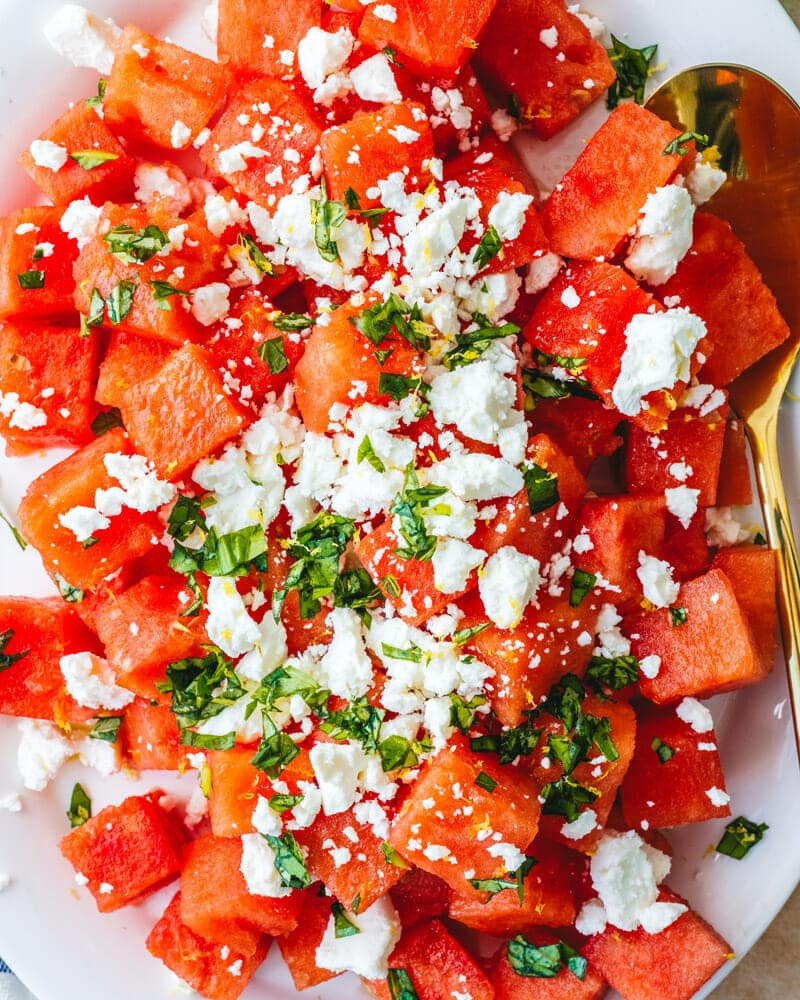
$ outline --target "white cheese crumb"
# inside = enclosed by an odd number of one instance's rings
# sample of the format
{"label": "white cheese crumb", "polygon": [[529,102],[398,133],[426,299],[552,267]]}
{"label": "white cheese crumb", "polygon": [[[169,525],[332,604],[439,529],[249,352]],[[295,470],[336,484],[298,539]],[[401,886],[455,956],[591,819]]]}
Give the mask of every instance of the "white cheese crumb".
{"label": "white cheese crumb", "polygon": [[512,546],[503,546],[488,559],[480,575],[479,584],[480,596],[487,614],[500,628],[513,628],[518,624],[527,606],[534,598],[541,582],[540,565],[538,560],[521,552]]}
{"label": "white cheese crumb", "polygon": [[359,928],[360,934],[337,938],[335,934],[335,925],[333,915],[330,919],[321,942],[316,951],[316,963],[321,968],[337,972],[351,971],[367,979],[385,978],[388,970],[388,959],[400,937],[402,928],[395,909],[389,897],[385,895],[363,912],[356,915],[348,914],[348,918]]}
{"label": "white cheese crumb", "polygon": [[639,566],[637,570],[637,576],[642,586],[644,597],[657,607],[667,607],[674,603],[678,596],[680,584],[672,579],[673,567],[667,562],[647,554],[640,550],[638,556]]}
{"label": "white cheese crumb", "polygon": [[44,25],[43,32],[50,46],[60,55],[66,58],[76,66],[92,68],[107,76],[111,71],[113,63],[113,45],[121,30],[110,18],[102,20],[82,6],[74,4],[65,4]]}
{"label": "white cheese crumb", "polygon": [[59,171],[67,161],[68,155],[66,148],[49,140],[35,140],[28,146],[35,165],[50,169],[54,172]]}
{"label": "white cheese crumb", "polygon": [[676,707],[676,713],[680,719],[688,724],[695,732],[700,734],[709,732],[713,730],[713,718],[707,707],[694,698],[686,697]]}

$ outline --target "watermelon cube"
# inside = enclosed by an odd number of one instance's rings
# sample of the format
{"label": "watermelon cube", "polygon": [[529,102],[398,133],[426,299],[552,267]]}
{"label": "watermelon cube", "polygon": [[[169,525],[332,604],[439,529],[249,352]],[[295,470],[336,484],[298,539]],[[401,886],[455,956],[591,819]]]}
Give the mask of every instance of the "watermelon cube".
{"label": "watermelon cube", "polygon": [[[491,964],[490,976],[495,992],[495,1000],[600,1000],[607,993],[607,983],[591,964],[587,968],[584,978],[580,979],[563,966],[555,977],[549,978],[520,975],[509,962],[507,949],[504,945],[498,950]],[[537,930],[525,934],[525,939],[536,948],[555,944],[560,940],[550,932]]]}
{"label": "watermelon cube", "polygon": [[26,320],[63,318],[73,320],[74,316],[72,268],[77,254],[74,243],[61,231],[60,224],[62,209],[53,207],[38,206],[16,210],[0,221],[0,320],[13,316],[24,316]]}
{"label": "watermelon cube", "polygon": [[321,895],[313,885],[303,896],[303,906],[298,916],[298,924],[295,929],[277,939],[278,947],[292,977],[295,987],[298,991],[317,986],[335,977],[340,974],[319,967],[315,962],[316,951],[320,944],[330,921],[333,898],[328,895]]}
{"label": "watermelon cube", "polygon": [[721,570],[730,580],[737,600],[754,634],[762,667],[766,671],[771,670],[777,646],[776,563],[776,552],[753,544],[718,550],[712,561],[711,568]]}
{"label": "watermelon cube", "polygon": [[[244,0],[220,0],[217,35],[217,48],[220,62],[228,62],[238,71],[274,77],[291,78],[298,72],[297,52],[298,44],[312,27],[319,27],[321,23],[322,5],[321,0],[291,0],[279,6],[267,7]],[[291,53],[291,59],[284,53]]]}
{"label": "watermelon cube", "polygon": [[140,900],[177,876],[181,869],[181,854],[187,835],[175,818],[159,805],[160,791],[155,789],[146,795],[128,797],[118,805],[110,805],[62,838],[60,845],[61,852],[77,872],[83,875],[100,912],[110,912]]}
{"label": "watermelon cube", "polygon": [[124,405],[129,391],[132,387],[154,375],[172,352],[172,346],[164,341],[116,329],[111,333],[103,360],[100,365],[95,394],[95,399],[104,406],[117,407]]}

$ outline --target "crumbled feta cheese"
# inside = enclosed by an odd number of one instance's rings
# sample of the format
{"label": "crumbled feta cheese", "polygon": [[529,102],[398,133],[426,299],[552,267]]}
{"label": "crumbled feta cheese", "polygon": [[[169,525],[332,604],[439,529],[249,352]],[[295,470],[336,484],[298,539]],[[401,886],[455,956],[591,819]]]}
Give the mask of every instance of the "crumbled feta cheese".
{"label": "crumbled feta cheese", "polygon": [[93,709],[119,710],[135,699],[133,692],[120,687],[114,683],[114,673],[105,660],[87,651],[65,655],[60,658],[60,669],[65,679],[67,691],[79,705]]}
{"label": "crumbled feta cheese", "polygon": [[372,12],[375,17],[390,23],[395,23],[397,20],[397,11],[395,7],[389,4],[377,4],[372,7]]}
{"label": "crumbled feta cheese", "polygon": [[102,20],[81,5],[65,4],[44,25],[43,32],[50,46],[60,55],[66,58],[76,66],[91,68],[106,76],[111,72],[114,57],[113,46],[121,31],[111,18]]}
{"label": "crumbled feta cheese", "polygon": [[389,896],[385,895],[360,914],[348,914],[348,919],[358,927],[359,934],[336,938],[334,916],[330,918],[321,942],[316,952],[316,962],[319,967],[336,972],[352,971],[366,979],[386,978],[388,968],[388,959],[400,937],[402,926]]}
{"label": "crumbled feta cheese", "polygon": [[696,206],[703,205],[712,198],[727,180],[727,174],[723,171],[710,163],[703,160],[698,156],[694,166],[685,179],[686,188]]}
{"label": "crumbled feta cheese", "polygon": [[74,534],[76,541],[83,543],[94,537],[95,532],[104,530],[110,526],[110,519],[91,507],[79,505],[58,516],[59,523]]}
{"label": "crumbled feta cheese", "polygon": [[102,210],[102,206],[94,206],[88,195],[81,199],[72,201],[62,215],[60,222],[60,229],[70,238],[77,242],[79,249],[84,247],[95,234]]}
{"label": "crumbled feta cheese", "polygon": [[549,49],[555,49],[558,44],[558,32],[556,26],[551,26],[541,30],[539,34],[539,41]]}
{"label": "crumbled feta cheese", "polygon": [[720,808],[729,804],[730,800],[730,795],[725,791],[715,786],[706,790],[705,793],[714,806]]}
{"label": "crumbled feta cheese", "polygon": [[366,694],[373,681],[372,662],[365,649],[363,632],[360,619],[356,612],[348,608],[334,608],[325,621],[334,633],[319,664],[319,681],[335,695],[352,701]]}
{"label": "crumbled feta cheese", "polygon": [[19,794],[15,793],[11,793],[0,796],[0,810],[8,811],[14,813],[20,812],[22,808],[22,803]]}
{"label": "crumbled feta cheese", "polygon": [[19,726],[21,737],[17,759],[24,786],[35,791],[43,790],[67,760],[76,756],[83,764],[94,768],[106,776],[118,770],[120,765],[120,752],[116,743],[93,739],[88,736],[68,738],[55,724],[41,720],[22,719]]}
{"label": "crumbled feta cheese", "polygon": [[188,145],[191,139],[191,130],[181,120],[176,120],[172,127],[170,135],[171,146],[176,149],[181,149]]}
{"label": "crumbled feta cheese", "polygon": [[722,507],[716,508],[710,507],[705,510],[705,530],[709,545],[716,547],[727,547],[750,540],[750,533],[735,517],[730,507]]}
{"label": "crumbled feta cheese", "polygon": [[561,828],[561,834],[569,840],[580,840],[595,830],[598,825],[596,812],[590,808],[582,811],[576,819],[569,823],[565,822]]}
{"label": "crumbled feta cheese", "polygon": [[387,57],[383,54],[379,53],[362,62],[350,72],[350,79],[357,95],[363,100],[382,104],[402,101],[402,95],[397,85],[394,73]]}
{"label": "crumbled feta cheese", "polygon": [[214,577],[210,580],[206,605],[209,613],[206,627],[210,639],[229,656],[238,657],[252,649],[261,636],[259,627],[248,614],[243,599],[236,586],[236,578]]}
{"label": "crumbled feta cheese", "polygon": [[508,873],[516,872],[524,863],[527,856],[514,845],[509,843],[497,842],[488,847],[488,853],[491,857],[502,859]]}
{"label": "crumbled feta cheese", "polygon": [[513,628],[518,624],[527,606],[534,598],[541,582],[540,565],[538,560],[522,553],[512,546],[504,546],[489,557],[480,575],[479,582],[479,592],[487,615],[501,628]]}
{"label": "crumbled feta cheese", "polygon": [[358,743],[348,741],[344,743],[319,743],[314,745],[309,752],[309,757],[322,797],[322,806],[326,816],[344,812],[356,802],[359,774],[364,766],[364,755]]}
{"label": "crumbled feta cheese", "polygon": [[491,500],[515,495],[523,489],[524,481],[520,471],[508,461],[483,454],[470,453],[461,455],[452,455],[433,465],[429,472],[430,481],[435,484],[445,486],[464,501]]}
{"label": "crumbled feta cheese", "polygon": [[561,302],[567,309],[575,309],[580,304],[581,300],[573,286],[571,284],[565,288],[560,297]]}
{"label": "crumbled feta cheese", "polygon": [[275,865],[276,853],[261,833],[242,835],[242,853],[240,869],[247,885],[248,892],[252,895],[274,898],[281,898],[291,895],[292,889],[283,884]]}
{"label": "crumbled feta cheese", "polygon": [[694,205],[688,191],[682,186],[672,184],[659,188],[648,196],[625,262],[626,267],[639,279],[656,286],[663,284],[675,274],[678,265],[692,245],[693,233]]}
{"label": "crumbled feta cheese", "polygon": [[0,415],[10,418],[9,427],[25,430],[31,430],[47,425],[47,415],[45,411],[28,402],[21,401],[17,392],[4,393],[0,392]]}
{"label": "crumbled feta cheese", "polygon": [[698,508],[698,501],[700,490],[682,485],[674,488],[666,488],[665,493],[666,504],[669,512],[678,519],[684,528],[688,528]]}
{"label": "crumbled feta cheese", "polygon": [[688,724],[696,733],[701,734],[713,731],[713,718],[707,707],[694,698],[686,697],[677,706],[676,713],[680,719]]}
{"label": "crumbled feta cheese", "polygon": [[[663,904],[658,904],[658,886],[669,872],[672,863],[666,855],[647,844],[633,830],[622,834],[607,830],[602,837],[591,860],[590,868],[593,885],[605,910],[608,922],[621,930],[632,931],[640,926],[658,924],[665,926]],[[673,911],[673,920],[688,908],[678,903],[677,911]]]}
{"label": "crumbled feta cheese", "polygon": [[435,585],[437,589],[445,593],[458,593],[465,589],[469,576],[483,561],[487,555],[486,551],[474,548],[465,541],[454,538],[439,538],[432,559]]}
{"label": "crumbled feta cheese", "polygon": [[299,42],[298,49],[298,59],[301,75],[308,86],[312,89],[319,87],[329,75],[336,72],[344,66],[353,49],[354,41],[352,33],[345,27],[340,28],[335,32],[327,32],[313,25]]}
{"label": "crumbled feta cheese", "polygon": [[698,343],[707,334],[704,322],[685,308],[675,308],[664,312],[635,314],[625,330],[626,346],[622,357],[621,370],[612,394],[614,404],[620,412],[628,416],[636,416],[641,410],[643,397],[657,389],[672,389],[678,381],[687,382],[690,375],[690,359]]}
{"label": "crumbled feta cheese", "polygon": [[645,598],[657,607],[666,607],[674,603],[678,596],[680,584],[672,579],[673,567],[667,562],[647,554],[640,550],[638,557],[639,566],[637,570],[637,576],[641,584]]}
{"label": "crumbled feta cheese", "polygon": [[489,212],[488,223],[495,228],[500,239],[504,241],[510,241],[518,238],[525,223],[529,207],[533,204],[533,197],[519,192],[510,194],[504,190],[498,195],[498,199]]}
{"label": "crumbled feta cheese", "polygon": [[59,171],[67,161],[68,155],[66,148],[49,140],[35,140],[29,145],[29,150],[35,164],[55,172]]}
{"label": "crumbled feta cheese", "polygon": [[592,936],[603,932],[607,925],[607,919],[605,909],[600,899],[595,898],[589,900],[584,904],[575,921],[575,928],[581,935]]}
{"label": "crumbled feta cheese", "polygon": [[642,658],[640,662],[640,670],[642,675],[646,678],[653,679],[659,674],[661,665],[661,659],[658,655],[652,654]]}
{"label": "crumbled feta cheese", "polygon": [[220,282],[215,282],[194,289],[192,293],[192,302],[191,311],[195,318],[204,326],[210,326],[227,315],[230,307],[229,298],[230,290],[227,284]]}

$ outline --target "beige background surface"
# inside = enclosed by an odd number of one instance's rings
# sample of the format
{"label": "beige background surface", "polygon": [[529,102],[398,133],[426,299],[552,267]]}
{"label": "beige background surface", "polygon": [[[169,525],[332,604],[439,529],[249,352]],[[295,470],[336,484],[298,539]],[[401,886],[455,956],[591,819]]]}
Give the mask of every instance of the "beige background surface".
{"label": "beige background surface", "polygon": [[[713,994],[713,1000],[792,1000],[800,996],[797,974],[800,967],[800,889],[798,889],[768,931],[743,961]],[[800,0],[782,0],[783,4],[800,27]],[[734,0],[738,2],[755,3],[759,0]]]}

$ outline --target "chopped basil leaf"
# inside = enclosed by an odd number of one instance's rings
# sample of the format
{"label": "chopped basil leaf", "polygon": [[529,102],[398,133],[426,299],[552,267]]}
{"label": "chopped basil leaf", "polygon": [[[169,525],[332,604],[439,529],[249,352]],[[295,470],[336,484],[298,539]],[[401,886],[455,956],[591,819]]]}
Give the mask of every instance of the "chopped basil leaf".
{"label": "chopped basil leaf", "polygon": [[651,740],[651,748],[657,755],[661,764],[665,764],[674,757],[675,750],[656,736]]}
{"label": "chopped basil leaf", "polygon": [[395,576],[389,574],[380,578],[380,588],[388,595],[396,599],[400,597],[401,593],[401,589],[398,581]]}
{"label": "chopped basil leaf", "polygon": [[60,594],[66,603],[78,603],[82,601],[85,595],[83,590],[70,584],[60,573],[54,572],[54,578]]}
{"label": "chopped basil leaf", "polygon": [[274,269],[272,264],[250,235],[245,232],[240,232],[238,238],[238,245],[244,250],[249,262],[255,270],[264,275],[273,276]]}
{"label": "chopped basil leaf", "polygon": [[486,704],[486,698],[481,695],[474,696],[469,702],[453,691],[450,695],[450,724],[459,730],[463,735],[467,735],[473,723],[477,708]]}
{"label": "chopped basil leaf", "polygon": [[485,315],[475,312],[472,318],[476,328],[455,335],[456,346],[446,353],[442,359],[443,365],[449,370],[464,366],[480,358],[493,341],[499,339],[519,334],[520,328],[512,322],[494,326]]}
{"label": "chopped basil leaf", "polygon": [[358,915],[361,905],[361,894],[358,892],[351,902],[350,909],[353,914]]}
{"label": "chopped basil leaf", "polygon": [[558,781],[546,784],[541,791],[541,796],[544,800],[542,811],[544,815],[559,815],[564,817],[568,823],[574,822],[578,817],[582,806],[592,804],[599,796],[599,792],[581,784],[569,777],[562,777]]}
{"label": "chopped basil leaf", "polygon": [[311,219],[315,234],[315,242],[320,255],[325,261],[334,262],[339,259],[338,247],[333,234],[333,230],[338,229],[346,219],[347,211],[345,204],[328,199],[326,182],[324,176],[320,178],[320,199],[311,199]]}
{"label": "chopped basil leaf", "polygon": [[594,587],[597,581],[596,575],[580,569],[576,569],[573,575],[570,588],[569,603],[571,607],[577,608]]}
{"label": "chopped basil leaf", "polygon": [[388,772],[401,769],[414,767],[420,762],[411,741],[399,735],[392,735],[380,743],[377,748],[384,772]]}
{"label": "chopped basil leaf", "polygon": [[385,841],[381,845],[381,850],[385,860],[389,864],[402,869],[410,869],[411,865],[398,853],[392,845]]}
{"label": "chopped basil leaf", "polygon": [[768,544],[767,540],[763,533],[759,531],[755,535],[753,539],[754,544],[765,546]]}
{"label": "chopped basil leaf", "polygon": [[692,131],[687,131],[682,133],[669,142],[663,151],[663,155],[676,155],[684,156],[688,151],[689,147],[688,143],[694,140],[697,149],[708,147],[709,141],[709,136]]}
{"label": "chopped basil leaf", "polygon": [[120,726],[123,720],[123,716],[108,716],[99,718],[95,721],[89,734],[90,738],[112,743],[116,742]]}
{"label": "chopped basil leaf", "polygon": [[454,632],[452,636],[452,643],[457,646],[466,644],[486,630],[493,624],[489,620],[477,625]]}
{"label": "chopped basil leaf", "polygon": [[360,209],[360,199],[358,194],[352,187],[348,187],[345,191],[344,196],[346,205],[349,210],[356,211]]}
{"label": "chopped basil leaf", "polygon": [[186,584],[193,594],[193,599],[179,614],[179,616],[189,618],[197,616],[202,609],[203,605],[203,594],[193,573],[189,573],[186,577]]}
{"label": "chopped basil leaf", "polygon": [[294,561],[287,576],[283,589],[273,592],[272,608],[275,619],[279,619],[284,600],[291,589],[299,592],[300,613],[303,618],[312,618],[320,611],[322,599],[334,593],[341,558],[348,544],[355,534],[354,520],[323,512],[309,524],[302,527],[295,533],[287,547],[287,551]]}
{"label": "chopped basil leaf", "polygon": [[98,88],[97,95],[86,99],[85,102],[86,106],[91,107],[97,107],[102,105],[106,90],[106,80],[102,78],[98,82]]}
{"label": "chopped basil leaf", "polygon": [[565,369],[567,371],[577,371],[586,366],[587,358],[574,357],[555,354],[549,354],[536,349],[533,354],[537,364],[542,367],[557,367]]}
{"label": "chopped basil leaf", "polygon": [[120,411],[117,407],[113,407],[108,410],[99,412],[90,425],[92,433],[97,437],[102,436],[114,428],[119,427],[124,427]]}
{"label": "chopped basil leaf", "polygon": [[303,698],[307,705],[316,710],[318,715],[325,714],[325,707],[330,696],[330,692],[322,687],[310,676],[291,664],[287,663],[275,669],[262,679],[259,685],[252,693],[253,702],[260,705],[268,711],[274,708],[278,701],[297,695]]}
{"label": "chopped basil leaf", "polygon": [[106,301],[108,319],[113,325],[117,325],[126,319],[131,310],[137,285],[136,281],[120,280],[114,287]]}
{"label": "chopped basil leaf", "polygon": [[716,847],[717,852],[738,860],[743,859],[755,845],[762,840],[764,832],[769,829],[767,823],[757,824],[744,817],[740,816],[728,823],[723,836]]}
{"label": "chopped basil leaf", "polygon": [[27,547],[27,543],[19,530],[9,517],[0,508],[0,522],[4,523],[11,532],[19,548],[24,551]]}
{"label": "chopped basil leaf", "polygon": [[367,609],[375,607],[382,602],[383,596],[379,588],[374,582],[367,571],[362,567],[357,567],[340,573],[334,584],[333,599],[335,607],[347,607],[356,611],[368,629],[372,619]]}
{"label": "chopped basil leaf", "polygon": [[520,868],[513,872],[508,873],[508,877],[504,878],[476,879],[469,879],[469,884],[478,891],[489,893],[487,901],[506,889],[512,889],[516,890],[521,907],[524,901],[524,879],[538,862],[534,857],[527,857]]}
{"label": "chopped basil leaf", "polygon": [[387,982],[392,1000],[419,1000],[419,995],[415,989],[408,973],[405,969],[401,969],[389,968],[387,976]]}
{"label": "chopped basil leaf", "polygon": [[74,152],[70,154],[70,158],[78,164],[83,170],[90,171],[107,162],[117,160],[120,154],[91,149],[87,149]]}
{"label": "chopped basil leaf", "polygon": [[372,706],[365,695],[350,702],[347,707],[331,712],[328,718],[321,723],[321,728],[336,740],[341,741],[353,739],[361,742],[366,753],[374,753],[378,751],[380,738],[380,731],[385,714],[384,710]]}
{"label": "chopped basil leaf", "polygon": [[25,289],[41,289],[45,287],[45,280],[46,272],[43,270],[33,269],[18,274],[17,278],[20,288]]}
{"label": "chopped basil leaf", "polygon": [[513,92],[508,95],[506,110],[510,117],[511,117],[520,122],[522,118],[522,110],[520,100]]}
{"label": "chopped basil leaf", "polygon": [[382,654],[393,659],[416,662],[421,662],[423,658],[423,652],[421,648],[413,644],[408,648],[400,648],[382,642]]}
{"label": "chopped basil leaf", "polygon": [[631,47],[611,34],[612,48],[607,50],[616,74],[616,79],[609,88],[607,95],[607,106],[610,111],[616,108],[622,99],[632,99],[639,104],[644,103],[644,88],[651,71],[651,64],[657,52],[657,44],[638,49]]}
{"label": "chopped basil leaf", "polygon": [[199,733],[189,729],[184,729],[180,735],[180,745],[193,747],[199,749],[225,751],[233,748],[236,743],[236,736],[235,732],[219,735],[205,734]]}
{"label": "chopped basil leaf", "polygon": [[348,916],[341,903],[336,901],[331,904],[331,911],[334,921],[334,936],[338,939],[353,936],[361,933],[360,929]]}
{"label": "chopped basil leaf", "polygon": [[276,813],[281,814],[292,809],[301,802],[303,801],[304,796],[301,794],[294,795],[290,794],[275,794],[268,801],[269,807]]}
{"label": "chopped basil leaf", "polygon": [[76,783],[73,788],[68,809],[66,814],[73,829],[83,825],[92,815],[92,806],[91,801],[84,788],[80,783]]}
{"label": "chopped basil leaf", "polygon": [[489,752],[499,754],[499,764],[507,764],[512,762],[518,757],[531,755],[538,744],[542,730],[534,728],[530,717],[516,727],[502,731],[498,734],[475,737],[470,740],[470,747],[475,753]]}
{"label": "chopped basil leaf", "polygon": [[538,399],[559,399],[575,396],[595,400],[600,398],[589,388],[589,384],[582,379],[572,378],[565,380],[558,379],[555,375],[533,368],[522,368],[522,386],[533,409]]}
{"label": "chopped basil leaf", "polygon": [[556,474],[545,469],[532,462],[526,462],[520,467],[528,497],[530,513],[534,516],[558,503],[560,499],[558,485],[558,478]]}
{"label": "chopped basil leaf", "polygon": [[375,451],[370,440],[369,436],[365,436],[360,445],[357,452],[357,464],[365,460],[370,464],[375,471],[381,474],[385,473],[386,469],[385,465]]}
{"label": "chopped basil leaf", "polygon": [[145,227],[138,231],[126,224],[121,224],[111,230],[101,238],[107,243],[110,252],[127,264],[138,264],[146,262],[171,244],[167,233],[157,226],[152,224]]}
{"label": "chopped basil leaf", "polygon": [[[202,510],[203,500],[180,494],[168,520],[167,532],[176,540],[169,562],[170,567],[185,575],[200,571],[210,576],[246,576],[254,569],[260,572],[267,572],[267,542],[264,530],[260,525],[256,524],[219,536],[214,527],[207,528]],[[199,548],[190,548],[181,544],[196,531],[205,536]]]}
{"label": "chopped basil leaf", "polygon": [[179,541],[184,541],[197,529],[204,530],[205,520],[202,511],[202,500],[198,497],[191,497],[180,493],[169,515],[167,526],[167,530],[171,537]]}
{"label": "chopped basil leaf", "polygon": [[217,715],[225,708],[233,704],[246,693],[233,669],[233,663],[216,647],[206,647],[209,651],[205,657],[191,657],[170,663],[166,666],[166,679],[155,684],[162,693],[171,693],[171,708],[180,728],[185,729]]}
{"label": "chopped basil leaf", "polygon": [[681,606],[681,607],[669,607],[670,624],[675,627],[685,624],[688,619],[688,612],[686,608]]}
{"label": "chopped basil leaf", "polygon": [[476,785],[490,794],[492,794],[497,786],[497,782],[489,775],[485,771],[480,771],[476,777],[474,783]]}
{"label": "chopped basil leaf", "polygon": [[285,351],[284,341],[282,336],[268,339],[261,344],[257,349],[257,353],[260,359],[268,364],[271,374],[275,375],[281,373],[287,369],[289,364]]}
{"label": "chopped basil leaf", "polygon": [[[288,764],[297,757],[300,752],[299,748],[289,736],[281,731],[276,730],[268,735],[264,735],[259,743],[257,752],[251,759],[250,763],[256,768],[264,772],[269,777],[274,780],[278,778]],[[264,721],[265,730],[268,726],[269,721],[265,716]]]}
{"label": "chopped basil leaf", "polygon": [[586,678],[616,691],[637,682],[639,678],[639,662],[633,655],[621,655],[623,656],[611,657],[593,656],[587,669]]}
{"label": "chopped basil leaf", "polygon": [[493,225],[489,225],[480,240],[472,259],[473,263],[477,264],[480,270],[484,267],[502,250],[502,242],[496,229]]}
{"label": "chopped basil leaf", "polygon": [[393,354],[394,348],[390,348],[386,349],[376,349],[373,354],[381,366],[383,366],[390,356]]}
{"label": "chopped basil leaf", "polygon": [[432,327],[424,321],[419,305],[409,306],[395,293],[391,293],[384,303],[377,303],[357,316],[350,317],[350,323],[376,347],[380,346],[394,331],[416,350],[430,350],[430,334]]}
{"label": "chopped basil leaf", "polygon": [[90,536],[82,541],[80,544],[84,550],[91,548],[99,542],[98,537]]}
{"label": "chopped basil leaf", "polygon": [[400,68],[404,68],[404,65],[396,59],[397,51],[391,45],[387,45],[381,50],[388,60],[388,61]]}
{"label": "chopped basil leaf", "polygon": [[421,561],[431,561],[436,547],[436,538],[429,534],[423,516],[423,511],[436,499],[446,493],[446,487],[430,485],[420,488],[419,479],[411,462],[405,472],[403,489],[395,498],[389,511],[396,517],[405,546],[395,549],[395,554],[405,560],[415,559]]}
{"label": "chopped basil leaf", "polygon": [[[397,373],[381,372],[379,376],[378,389],[379,394],[389,396],[394,400],[399,402],[406,397],[413,394],[419,394],[424,398],[430,393],[430,386],[424,382],[421,376],[410,377]],[[422,411],[418,415],[423,417],[427,410],[427,406],[424,402],[419,405]]]}
{"label": "chopped basil leaf", "polygon": [[553,945],[535,946],[521,935],[518,935],[507,944],[507,957],[509,965],[518,976],[529,978],[555,978],[563,966],[580,980],[584,980],[589,962],[574,949],[561,940]]}
{"label": "chopped basil leaf", "polygon": [[278,837],[271,835],[266,835],[266,839],[275,854],[274,866],[280,877],[282,884],[293,889],[304,889],[309,887],[313,881],[306,868],[303,854],[297,842],[291,833],[287,832]]}
{"label": "chopped basil leaf", "polygon": [[283,313],[272,320],[273,326],[278,330],[282,332],[300,331],[311,327],[314,323],[313,318],[309,315],[301,313]]}
{"label": "chopped basil leaf", "polygon": [[0,634],[0,671],[7,669],[30,653],[30,648],[18,653],[10,654],[5,652],[8,645],[15,635],[14,629],[8,629]]}
{"label": "chopped basil leaf", "polygon": [[158,308],[163,311],[171,311],[171,306],[168,299],[174,295],[188,297],[190,292],[179,289],[167,281],[151,280],[147,282],[151,287],[153,291],[153,296]]}
{"label": "chopped basil leaf", "polygon": [[86,318],[86,322],[89,327],[94,327],[102,324],[106,304],[102,295],[96,287],[94,287],[91,296],[88,316]]}

